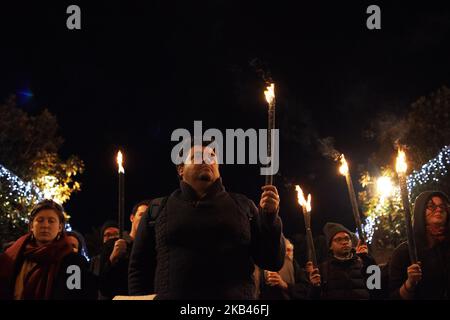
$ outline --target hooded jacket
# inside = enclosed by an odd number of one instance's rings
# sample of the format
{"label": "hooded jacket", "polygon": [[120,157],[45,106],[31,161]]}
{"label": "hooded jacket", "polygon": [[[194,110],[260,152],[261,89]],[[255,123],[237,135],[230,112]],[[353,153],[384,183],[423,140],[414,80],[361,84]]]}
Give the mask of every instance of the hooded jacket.
{"label": "hooded jacket", "polygon": [[[428,201],[434,196],[439,196],[449,203],[448,198],[444,193],[437,191],[428,191],[422,193],[417,197],[414,205],[413,220],[413,231],[417,248],[418,259],[421,263],[422,274],[422,278],[414,290],[414,299],[448,299],[450,287],[450,263],[449,226],[449,219],[447,215],[446,227],[447,227],[445,240],[430,248],[427,246],[425,212]],[[407,241],[397,247],[392,256],[389,265],[389,287],[392,299],[401,299],[399,291],[401,287],[407,279],[407,269],[411,264]]]}

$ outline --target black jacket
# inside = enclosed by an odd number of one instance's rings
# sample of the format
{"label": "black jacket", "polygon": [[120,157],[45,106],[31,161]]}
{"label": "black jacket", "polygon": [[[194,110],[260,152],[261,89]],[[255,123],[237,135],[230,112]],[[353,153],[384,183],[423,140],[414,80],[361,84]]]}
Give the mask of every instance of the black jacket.
{"label": "black jacket", "polygon": [[370,256],[366,254],[356,254],[354,253],[351,259],[345,260],[340,260],[334,257],[330,257],[327,261],[323,262],[319,267],[322,283],[320,287],[315,287],[311,288],[311,299],[337,300],[367,300],[371,298],[371,292],[368,290],[366,282],[369,275],[366,272],[368,266],[375,264],[375,260]]}
{"label": "black jacket", "polygon": [[[112,298],[111,294],[112,290],[109,288],[114,287],[114,284],[109,284],[107,279],[109,272],[105,274],[105,270],[108,271],[107,264],[109,262],[109,258],[113,250],[114,244],[117,239],[110,239],[106,242],[102,244],[101,252],[95,256],[91,258],[89,267],[91,272],[95,278],[98,285],[97,300],[111,300]],[[102,293],[106,291],[106,294]]]}
{"label": "black jacket", "polygon": [[[436,195],[447,199],[445,194],[438,192],[423,192],[417,197],[414,207],[414,223],[413,228],[418,254],[418,259],[421,263],[422,275],[422,279],[418,284],[414,291],[414,299],[449,299],[450,287],[450,250],[449,237],[443,242],[431,248],[427,248],[425,216],[426,205],[431,197]],[[401,287],[407,279],[407,269],[411,264],[407,242],[399,245],[394,252],[389,263],[389,285],[392,299],[401,299],[399,292]],[[449,224],[449,218],[447,218],[447,224]]]}
{"label": "black jacket", "polygon": [[[55,281],[53,299],[58,300],[97,300],[97,288],[98,284],[96,278],[89,270],[88,264],[85,258],[79,254],[73,253],[65,257],[61,265],[60,271]],[[78,266],[80,270],[80,289],[76,288],[69,289],[67,282],[73,283],[70,278],[75,273],[69,269],[70,266]]]}
{"label": "black jacket", "polygon": [[285,251],[281,221],[278,215],[261,214],[252,201],[246,200],[253,217],[251,220],[238,204],[223,187],[220,178],[210,188],[204,198],[198,199],[196,193],[189,185],[182,181],[179,188],[168,198],[163,210],[159,213],[153,228],[148,213],[143,217],[139,226],[130,259],[129,272],[129,295],[143,295],[157,292],[157,299],[254,299],[254,283],[252,277],[255,263],[263,269],[278,271],[283,265]]}
{"label": "black jacket", "polygon": [[127,252],[125,256],[118,259],[118,260],[115,264],[111,264],[109,258],[113,250],[114,244],[117,239],[112,239],[108,244],[102,254],[108,258],[103,260],[105,261],[99,274],[99,289],[102,300],[111,299],[118,295],[128,295],[128,275],[129,257],[131,253],[133,242],[131,239],[127,239]]}

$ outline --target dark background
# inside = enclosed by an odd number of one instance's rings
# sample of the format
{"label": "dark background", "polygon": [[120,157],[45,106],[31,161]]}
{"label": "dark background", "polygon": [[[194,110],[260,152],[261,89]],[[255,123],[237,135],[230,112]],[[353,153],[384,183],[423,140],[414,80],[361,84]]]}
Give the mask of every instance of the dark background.
{"label": "dark background", "polygon": [[[292,183],[298,183],[313,195],[313,232],[319,232],[326,221],[341,222],[354,229],[354,224],[344,178],[337,173],[337,164],[321,155],[317,147],[317,138],[334,136],[337,150],[345,153],[352,166],[355,185],[358,178],[358,168],[367,164],[368,157],[377,147],[374,141],[365,140],[362,133],[378,113],[386,110],[400,114],[420,96],[427,95],[450,81],[450,9],[446,2],[422,1],[413,4],[408,1],[338,1],[305,3],[246,1],[164,1],[63,1],[50,5],[43,1],[2,3],[0,9],[0,100],[5,100],[12,92],[18,95],[20,108],[34,114],[46,107],[57,116],[64,141],[62,156],[79,155],[86,165],[85,173],[81,176],[82,190],[65,205],[75,229],[86,232],[109,218],[115,218],[117,210],[117,171],[115,156],[119,146],[125,151],[126,189],[126,206],[127,212],[139,200],[167,195],[177,187],[178,181],[170,157],[172,131],[177,128],[193,129],[193,120],[203,120],[203,128],[264,128],[266,124],[266,106],[263,93],[265,83],[249,62],[256,58],[263,62],[276,83],[277,103],[277,125],[280,129],[280,173],[274,181],[282,196],[281,212],[286,234],[302,232],[303,224]],[[257,203],[264,180],[257,165],[225,166],[221,168],[225,186],[229,191],[245,193]],[[66,28],[66,7],[74,3],[81,7],[82,30],[72,31]],[[381,6],[382,30],[368,30],[366,9],[371,3]]]}

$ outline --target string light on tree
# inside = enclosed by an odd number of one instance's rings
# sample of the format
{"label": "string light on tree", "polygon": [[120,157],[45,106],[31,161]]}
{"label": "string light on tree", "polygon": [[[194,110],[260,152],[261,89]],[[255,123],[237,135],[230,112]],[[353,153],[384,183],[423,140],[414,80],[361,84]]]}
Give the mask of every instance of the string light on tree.
{"label": "string light on tree", "polygon": [[[368,193],[365,200],[366,208],[365,213],[366,217],[364,227],[367,234],[368,242],[372,243],[374,235],[377,230],[384,230],[383,232],[389,235],[389,239],[396,237],[400,239],[404,237],[404,227],[403,214],[398,214],[403,212],[399,187],[393,184],[391,189],[392,177],[388,174],[370,182],[369,184],[373,184],[373,188],[366,188]],[[411,199],[423,188],[428,188],[438,187],[443,182],[443,178],[448,176],[450,165],[450,146],[445,146],[436,156],[425,164],[418,170],[413,171],[407,178],[407,187],[408,193]],[[368,191],[373,190],[373,192]]]}
{"label": "string light on tree", "polygon": [[0,179],[7,179],[10,191],[6,199],[13,196],[18,196],[26,199],[26,200],[31,202],[37,199],[38,201],[44,199],[44,194],[31,182],[24,182],[17,176],[11,172],[6,168],[0,164]]}
{"label": "string light on tree", "polygon": [[[12,225],[14,229],[18,224],[25,225],[29,223],[28,214],[32,206],[48,197],[62,204],[65,201],[59,201],[62,199],[55,198],[57,185],[56,184],[55,179],[48,178],[51,186],[49,189],[41,190],[32,182],[25,182],[5,167],[0,164],[0,181],[2,184],[2,190],[7,192],[0,192],[0,215],[2,214]],[[65,227],[68,231],[72,229],[68,222]],[[66,215],[67,218],[71,217]]]}
{"label": "string light on tree", "polygon": [[363,211],[365,216],[364,230],[366,233],[368,243],[373,244],[375,240],[379,245],[382,241],[384,246],[389,244],[396,246],[397,241],[402,241],[402,237],[403,215],[400,215],[401,204],[400,189],[393,181],[393,171],[389,168],[383,168],[381,177],[373,178],[367,173],[362,178],[361,183],[365,191],[360,194],[360,198],[364,209]]}
{"label": "string light on tree", "polygon": [[450,167],[450,146],[445,146],[434,159],[432,159],[422,166],[420,170],[415,170],[408,176],[407,181],[407,185],[409,193],[417,187],[421,185],[431,183],[435,184],[439,182],[442,177],[447,175]]}
{"label": "string light on tree", "polygon": [[372,216],[368,216],[365,221],[364,229],[367,239],[368,244],[372,243],[374,232],[377,224],[379,224],[379,218],[377,217]]}

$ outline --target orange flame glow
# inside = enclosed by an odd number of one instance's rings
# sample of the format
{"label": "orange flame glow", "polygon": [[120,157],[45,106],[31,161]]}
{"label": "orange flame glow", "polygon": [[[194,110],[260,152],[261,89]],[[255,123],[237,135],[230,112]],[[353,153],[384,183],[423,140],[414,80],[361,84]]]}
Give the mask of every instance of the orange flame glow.
{"label": "orange flame glow", "polygon": [[271,105],[272,105],[275,99],[275,92],[274,83],[271,83],[271,85],[267,87],[267,88],[264,92],[266,100],[270,106]]}
{"label": "orange flame glow", "polygon": [[339,169],[340,173],[345,176],[347,175],[349,170],[347,162],[343,153],[340,158],[341,165]]}
{"label": "orange flame glow", "polygon": [[397,173],[402,174],[406,173],[407,167],[406,159],[406,155],[404,151],[400,148],[398,150],[398,155],[396,161],[396,169]]}
{"label": "orange flame glow", "polygon": [[123,165],[123,156],[121,151],[119,150],[117,154],[117,158],[118,170],[119,173],[125,173]]}
{"label": "orange flame glow", "polygon": [[304,209],[305,207],[307,212],[311,212],[312,208],[311,207],[311,194],[308,194],[308,200],[305,199],[303,191],[299,185],[296,185],[297,196],[299,205],[301,205]]}

